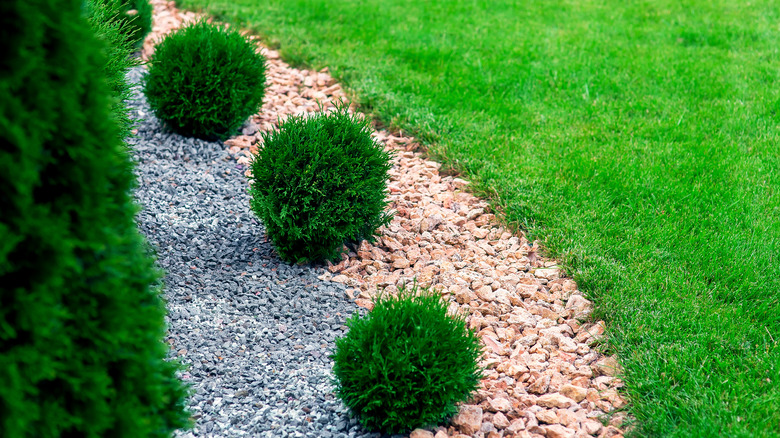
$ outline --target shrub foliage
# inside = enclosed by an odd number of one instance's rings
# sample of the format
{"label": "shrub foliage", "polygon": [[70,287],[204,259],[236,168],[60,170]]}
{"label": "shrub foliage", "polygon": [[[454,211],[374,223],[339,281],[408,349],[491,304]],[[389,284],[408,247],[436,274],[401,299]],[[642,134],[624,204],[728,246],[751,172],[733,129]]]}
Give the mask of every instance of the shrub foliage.
{"label": "shrub foliage", "polygon": [[152,26],[153,7],[148,0],[128,0],[124,5],[123,12],[127,18],[128,27],[127,34],[128,41],[136,47],[142,45],[145,38],[151,30]]}
{"label": "shrub foliage", "polygon": [[131,164],[121,140],[121,132],[111,114],[110,89],[104,76],[104,52],[83,15],[82,0],[5,0],[0,3],[0,32],[4,53],[0,62],[0,307],[0,435],[7,438],[34,437],[166,437],[187,423],[184,407],[185,389],[175,375],[177,365],[166,361],[164,307],[155,286],[159,276],[134,222],[135,207],[130,194],[134,179]]}
{"label": "shrub foliage", "polygon": [[419,291],[415,288],[400,291],[397,297],[388,296],[377,299],[373,310],[365,318],[355,314],[347,321],[348,333],[336,341],[335,351],[332,355],[338,395],[366,428],[390,433],[407,432],[415,428],[437,423],[456,413],[456,403],[466,401],[475,390],[482,376],[478,361],[481,354],[481,344],[476,334],[467,328],[463,317],[447,315],[447,302],[433,292],[425,290]]}
{"label": "shrub foliage", "polygon": [[132,122],[129,110],[125,102],[131,95],[130,88],[125,77],[127,70],[139,63],[137,59],[131,56],[133,46],[126,36],[130,25],[123,17],[123,4],[118,0],[90,0],[86,1],[87,9],[87,19],[96,35],[103,43],[106,61],[103,69],[106,80],[112,93],[112,113],[121,130],[120,137],[125,138],[131,134]]}
{"label": "shrub foliage", "polygon": [[149,70],[145,80],[145,94],[156,116],[179,134],[207,139],[226,138],[240,127],[248,117],[257,112],[262,103],[265,84],[265,58],[257,52],[254,44],[235,30],[201,21],[185,27],[168,36],[159,44],[150,60]]}
{"label": "shrub foliage", "polygon": [[[140,46],[146,36],[151,30],[153,9],[148,0],[87,0],[88,15],[93,26],[95,22],[101,23],[111,22],[120,32],[119,34],[124,41],[131,49]],[[94,18],[100,18],[99,22]]]}
{"label": "shrub foliage", "polygon": [[252,209],[263,222],[267,232],[281,258],[292,263],[338,259],[345,243],[366,239],[373,241],[377,229],[391,220],[390,214],[386,213],[386,183],[391,166],[389,153],[370,137],[371,129],[367,121],[349,113],[345,105],[333,112],[287,118],[275,131],[263,133],[263,146],[253,160],[250,192]]}

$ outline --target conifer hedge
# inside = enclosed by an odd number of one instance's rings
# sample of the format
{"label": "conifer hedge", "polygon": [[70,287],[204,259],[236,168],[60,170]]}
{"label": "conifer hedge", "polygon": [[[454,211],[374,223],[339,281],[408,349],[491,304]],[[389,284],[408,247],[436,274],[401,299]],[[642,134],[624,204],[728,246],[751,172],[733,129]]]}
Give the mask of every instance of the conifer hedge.
{"label": "conifer hedge", "polygon": [[159,277],[134,222],[135,207],[130,192],[134,181],[131,164],[111,110],[110,90],[102,73],[105,63],[100,45],[85,20],[82,0],[4,0],[0,2],[0,156],[0,434],[4,437],[168,437],[174,429],[187,425],[184,399],[187,391],[175,376],[176,365],[165,361],[163,305],[154,285]]}
{"label": "conifer hedge", "polygon": [[126,37],[131,26],[125,18],[124,11],[127,5],[120,0],[85,0],[86,13],[85,15],[96,37],[103,42],[103,47],[106,60],[103,71],[112,95],[112,114],[119,125],[121,138],[125,138],[131,135],[133,123],[130,116],[130,111],[125,102],[131,95],[131,89],[125,76],[128,69],[140,64],[139,59],[130,55],[134,49],[133,43]]}

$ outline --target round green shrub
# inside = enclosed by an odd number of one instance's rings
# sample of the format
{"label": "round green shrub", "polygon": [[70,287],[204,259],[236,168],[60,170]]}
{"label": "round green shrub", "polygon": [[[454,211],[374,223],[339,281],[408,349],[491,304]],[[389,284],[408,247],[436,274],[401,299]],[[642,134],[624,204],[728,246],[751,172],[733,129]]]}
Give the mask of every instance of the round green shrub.
{"label": "round green shrub", "polygon": [[264,224],[268,235],[283,260],[300,263],[323,260],[333,260],[339,257],[345,244],[366,239],[373,242],[377,229],[391,220],[391,215],[386,212],[386,184],[391,166],[389,153],[371,138],[369,122],[349,113],[345,105],[332,112],[309,116],[289,117],[277,129],[263,134],[263,146],[252,161],[250,182],[251,207]]}
{"label": "round green shrub", "polygon": [[210,140],[226,138],[238,129],[248,117],[257,112],[262,103],[265,84],[265,58],[256,51],[256,46],[236,30],[200,21],[170,34],[158,44],[150,60],[148,72],[145,78],[145,95],[155,115],[172,129],[182,135],[198,137]]}
{"label": "round green shrub", "polygon": [[375,301],[373,310],[364,317],[355,314],[347,321],[348,333],[337,341],[333,355],[336,393],[366,428],[387,433],[407,432],[415,428],[436,424],[456,413],[456,404],[467,400],[476,389],[482,376],[478,361],[482,352],[479,337],[466,327],[464,317],[448,315],[446,302],[432,291],[412,289],[400,291],[397,297],[381,297]]}
{"label": "round green shrub", "polygon": [[164,308],[157,285],[160,275],[135,222],[136,205],[131,194],[135,183],[131,159],[122,140],[106,76],[105,53],[125,57],[127,52],[104,50],[86,20],[83,0],[4,0],[0,2],[0,25],[4,54],[0,59],[0,435],[4,438],[113,437],[169,438],[175,429],[187,426],[186,388],[176,376],[178,364],[166,360]]}

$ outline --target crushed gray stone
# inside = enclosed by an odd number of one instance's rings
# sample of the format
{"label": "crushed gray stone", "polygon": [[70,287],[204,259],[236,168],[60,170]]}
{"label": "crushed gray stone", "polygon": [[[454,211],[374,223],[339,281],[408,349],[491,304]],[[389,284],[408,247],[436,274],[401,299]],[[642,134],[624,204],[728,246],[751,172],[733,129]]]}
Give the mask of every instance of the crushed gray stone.
{"label": "crushed gray stone", "polygon": [[[134,117],[138,117],[137,134],[128,141],[137,164],[138,187],[134,195],[143,209],[138,215],[139,229],[146,235],[166,274],[164,280],[170,355],[188,367],[179,375],[193,389],[188,405],[194,421],[194,429],[177,432],[177,437],[381,437],[362,429],[334,393],[331,354],[335,339],[345,333],[344,321],[358,309],[347,297],[344,285],[317,279],[325,270],[320,266],[293,266],[279,260],[266,238],[263,227],[250,210],[244,169],[230,156],[223,143],[183,137],[166,130],[153,116],[138,86],[130,103]],[[138,85],[145,70],[139,67],[128,73],[129,81]]]}

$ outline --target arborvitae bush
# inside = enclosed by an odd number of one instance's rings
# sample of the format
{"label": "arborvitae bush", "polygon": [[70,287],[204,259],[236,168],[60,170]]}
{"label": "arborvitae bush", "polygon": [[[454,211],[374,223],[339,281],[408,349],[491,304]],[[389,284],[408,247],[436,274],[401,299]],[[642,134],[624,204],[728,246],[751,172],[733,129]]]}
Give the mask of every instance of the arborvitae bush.
{"label": "arborvitae bush", "polygon": [[256,51],[256,46],[244,36],[232,29],[201,21],[185,27],[166,37],[156,48],[151,58],[145,81],[145,92],[147,99],[157,118],[163,121],[172,129],[180,134],[208,139],[226,138],[237,130],[261,106],[265,88],[265,58]]}
{"label": "arborvitae bush", "polygon": [[186,426],[185,388],[175,375],[178,365],[166,361],[164,309],[157,286],[159,275],[134,222],[135,206],[130,195],[134,180],[130,161],[111,111],[110,89],[104,76],[104,51],[83,15],[83,0],[5,0],[0,3],[0,38],[3,42],[0,73],[0,434],[5,438],[92,437],[169,437],[174,429]]}
{"label": "arborvitae bush", "polygon": [[103,43],[106,61],[103,71],[112,94],[112,112],[121,130],[120,137],[125,138],[131,134],[132,124],[128,106],[124,102],[131,97],[131,92],[125,76],[128,69],[139,64],[137,58],[130,56],[134,46],[126,37],[129,25],[123,17],[123,5],[120,0],[88,0],[86,4],[87,8],[87,18],[95,34]]}
{"label": "arborvitae bush", "polygon": [[476,334],[467,328],[463,317],[449,315],[447,302],[435,293],[425,290],[417,291],[416,287],[409,290],[401,290],[397,297],[387,296],[377,299],[371,312],[365,318],[355,314],[347,321],[348,333],[337,341],[333,355],[337,394],[366,428],[390,433],[407,432],[415,428],[433,425],[456,413],[456,404],[467,400],[476,389],[482,376],[478,361],[481,354],[481,344]]}
{"label": "arborvitae bush", "polygon": [[124,9],[124,13],[127,17],[127,21],[129,28],[127,33],[128,39],[133,45],[138,46],[142,45],[145,38],[151,30],[152,26],[153,7],[148,0],[127,0]]}
{"label": "arborvitae bush", "polygon": [[112,15],[107,21],[118,21],[120,25],[121,33],[124,40],[133,48],[142,45],[144,39],[151,30],[153,9],[148,0],[88,0],[88,7],[95,9],[100,9],[104,11],[111,11]]}
{"label": "arborvitae bush", "polygon": [[345,243],[366,239],[373,241],[377,229],[392,219],[386,211],[386,183],[391,166],[389,153],[370,137],[371,130],[367,121],[349,113],[345,105],[332,112],[309,117],[305,116],[291,117],[282,122],[277,130],[263,134],[263,146],[253,160],[250,192],[252,209],[264,223],[267,233],[282,259],[291,262],[305,262],[321,260],[333,260],[339,257]]}

